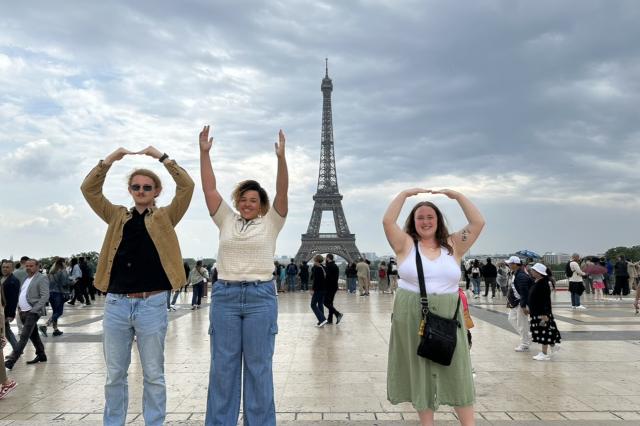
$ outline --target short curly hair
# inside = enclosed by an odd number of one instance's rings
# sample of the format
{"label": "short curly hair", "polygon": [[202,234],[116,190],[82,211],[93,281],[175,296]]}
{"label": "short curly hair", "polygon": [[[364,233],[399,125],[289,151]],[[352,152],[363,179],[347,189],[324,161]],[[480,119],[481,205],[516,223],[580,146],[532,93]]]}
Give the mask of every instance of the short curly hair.
{"label": "short curly hair", "polygon": [[252,190],[258,192],[260,201],[260,215],[262,216],[266,215],[270,208],[269,199],[267,192],[263,189],[257,181],[253,180],[245,180],[239,183],[238,183],[232,194],[233,203],[235,208],[238,209],[238,205],[241,197],[245,193]]}

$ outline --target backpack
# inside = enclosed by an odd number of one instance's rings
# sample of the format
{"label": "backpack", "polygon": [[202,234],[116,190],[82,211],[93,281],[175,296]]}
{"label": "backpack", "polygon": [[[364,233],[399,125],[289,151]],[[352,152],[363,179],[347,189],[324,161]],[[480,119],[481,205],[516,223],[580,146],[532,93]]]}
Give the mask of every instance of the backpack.
{"label": "backpack", "polygon": [[571,269],[570,265],[572,261],[570,261],[566,263],[565,268],[565,274],[567,278],[571,278],[573,274],[573,270]]}
{"label": "backpack", "polygon": [[294,264],[289,264],[287,267],[287,274],[292,275],[298,274],[297,273],[297,266]]}

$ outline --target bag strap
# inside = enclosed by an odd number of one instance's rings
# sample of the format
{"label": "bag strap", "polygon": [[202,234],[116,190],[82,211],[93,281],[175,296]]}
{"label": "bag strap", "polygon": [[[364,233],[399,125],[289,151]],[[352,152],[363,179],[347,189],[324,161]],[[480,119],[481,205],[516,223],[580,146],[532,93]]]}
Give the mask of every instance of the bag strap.
{"label": "bag strap", "polygon": [[422,306],[422,312],[423,316],[426,316],[428,311],[428,301],[426,291],[425,282],[422,263],[420,254],[419,249],[418,241],[414,241],[415,250],[416,256],[416,262],[420,292],[420,302]]}
{"label": "bag strap", "polygon": [[[423,268],[420,254],[419,249],[418,242],[414,241],[415,250],[416,254],[416,262],[420,292],[420,302],[422,306],[422,313],[425,318],[428,311],[428,302],[425,283]],[[460,328],[460,324],[457,320],[458,312],[459,314],[460,302],[461,300],[459,294],[458,296],[457,307],[452,319],[457,321]]]}

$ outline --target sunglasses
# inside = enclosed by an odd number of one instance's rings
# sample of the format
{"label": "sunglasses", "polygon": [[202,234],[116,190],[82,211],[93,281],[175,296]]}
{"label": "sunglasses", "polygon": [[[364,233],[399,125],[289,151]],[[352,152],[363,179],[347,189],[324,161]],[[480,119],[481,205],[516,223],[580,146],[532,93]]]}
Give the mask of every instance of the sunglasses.
{"label": "sunglasses", "polygon": [[144,192],[150,192],[153,190],[153,186],[151,185],[144,185],[134,184],[129,186],[129,188],[133,191],[140,191],[141,187]]}

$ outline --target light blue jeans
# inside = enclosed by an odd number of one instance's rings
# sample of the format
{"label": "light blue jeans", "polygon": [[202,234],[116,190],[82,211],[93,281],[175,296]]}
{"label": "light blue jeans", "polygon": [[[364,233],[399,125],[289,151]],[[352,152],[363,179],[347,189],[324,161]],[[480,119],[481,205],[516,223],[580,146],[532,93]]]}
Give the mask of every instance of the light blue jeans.
{"label": "light blue jeans", "polygon": [[131,299],[119,294],[107,294],[104,306],[103,333],[103,347],[107,373],[105,388],[105,408],[103,418],[103,425],[125,425],[128,403],[128,389],[127,374],[131,359],[132,344],[136,335],[138,350],[143,371],[143,417],[146,426],[163,425],[166,414],[166,390],[164,372],[164,345],[168,322],[165,291],[143,299]]}
{"label": "light blue jeans", "polygon": [[471,278],[471,279],[473,286],[473,292],[475,295],[479,295],[480,294],[481,284],[481,278]]}
{"label": "light blue jeans", "polygon": [[220,280],[213,285],[210,309],[210,334],[211,362],[205,424],[211,426],[236,426],[239,414],[242,387],[244,424],[250,426],[276,426],[273,383],[272,362],[277,331],[277,301],[274,282],[232,282]]}

